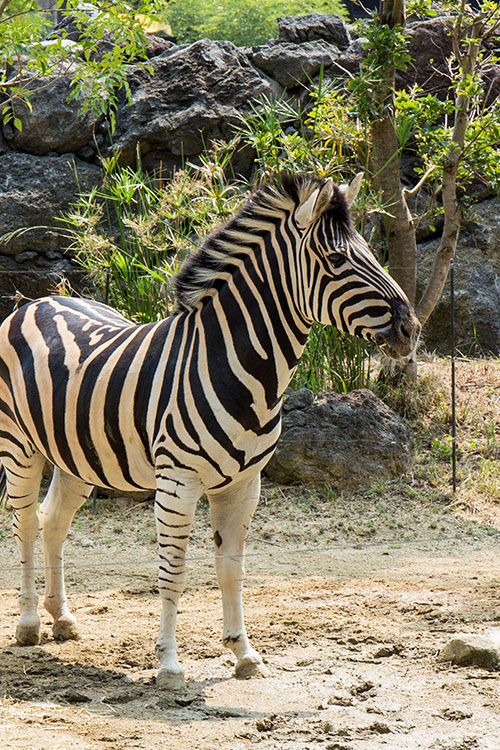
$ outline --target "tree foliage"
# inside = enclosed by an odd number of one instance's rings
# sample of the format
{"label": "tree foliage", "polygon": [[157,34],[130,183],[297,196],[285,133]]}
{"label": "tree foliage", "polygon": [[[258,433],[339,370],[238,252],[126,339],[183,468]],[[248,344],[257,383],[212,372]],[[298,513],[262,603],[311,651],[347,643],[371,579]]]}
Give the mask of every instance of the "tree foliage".
{"label": "tree foliage", "polygon": [[[101,2],[91,5],[82,3],[78,0],[55,0],[50,7],[42,7],[31,0],[0,0],[0,54],[2,62],[0,73],[0,109],[3,125],[11,121],[16,128],[21,129],[21,121],[16,112],[22,104],[30,107],[30,100],[34,93],[41,92],[57,79],[70,77],[72,87],[71,96],[83,99],[85,108],[97,114],[112,114],[120,91],[129,96],[126,71],[130,62],[145,62],[146,39],[141,19],[156,12],[158,3],[147,0],[138,0],[134,8],[125,2]],[[53,21],[56,12],[61,22],[54,28]]]}

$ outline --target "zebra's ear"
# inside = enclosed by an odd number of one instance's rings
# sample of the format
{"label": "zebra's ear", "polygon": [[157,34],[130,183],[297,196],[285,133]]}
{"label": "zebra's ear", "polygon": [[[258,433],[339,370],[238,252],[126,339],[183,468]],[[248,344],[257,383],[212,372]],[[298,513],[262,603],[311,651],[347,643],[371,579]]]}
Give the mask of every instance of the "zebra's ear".
{"label": "zebra's ear", "polygon": [[339,190],[342,192],[346,199],[348,206],[351,206],[358,194],[361,186],[364,175],[364,172],[360,172],[348,183],[346,183],[339,186]]}
{"label": "zebra's ear", "polygon": [[296,221],[299,227],[305,228],[320,216],[329,204],[333,195],[334,188],[332,178],[327,178],[321,188],[316,188],[307,199],[300,204],[297,209],[295,215]]}

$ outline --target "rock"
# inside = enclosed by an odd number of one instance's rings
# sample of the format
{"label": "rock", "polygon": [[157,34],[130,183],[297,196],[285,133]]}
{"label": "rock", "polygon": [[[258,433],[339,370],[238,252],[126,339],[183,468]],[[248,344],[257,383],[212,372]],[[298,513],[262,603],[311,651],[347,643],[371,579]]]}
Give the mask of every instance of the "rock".
{"label": "rock", "polygon": [[450,33],[451,25],[447,18],[438,18],[415,22],[409,25],[406,30],[409,37],[409,52],[414,61],[407,68],[406,72],[397,72],[396,85],[401,88],[408,88],[416,84],[424,87],[427,92],[439,95],[440,99],[448,96],[450,82],[447,61],[451,53],[452,45]]}
{"label": "rock", "polygon": [[318,74],[322,68],[326,69],[331,68],[340,57],[339,47],[325,41],[306,41],[299,45],[289,42],[273,42],[253,49],[251,56],[252,63],[274,79],[285,88],[293,88],[300,84],[304,84]]}
{"label": "rock", "polygon": [[[404,72],[398,72],[396,78],[396,86],[408,88],[416,84],[422,87],[426,92],[435,94],[441,99],[447,99],[449,95],[450,80],[449,75],[448,60],[452,52],[451,23],[445,16],[421,21],[416,21],[409,24],[406,29],[409,39],[409,45],[408,49],[413,61]],[[487,66],[484,76],[484,89],[487,93],[488,101],[492,102],[500,90],[500,70],[498,65]],[[489,42],[488,51],[498,55],[499,49],[498,38],[493,37]]]}
{"label": "rock", "polygon": [[337,46],[341,50],[346,49],[351,41],[347,25],[341,17],[330,14],[316,12],[298,17],[281,17],[277,19],[279,31],[278,41],[283,42],[290,42],[296,44],[318,40],[323,40]]}
{"label": "rock", "polygon": [[145,166],[150,169],[154,166],[181,165],[184,157],[200,154],[206,144],[215,139],[230,139],[233,135],[230,125],[236,123],[240,114],[248,111],[249,102],[263,96],[280,96],[282,88],[252,66],[247,56],[231,42],[202,40],[189,45],[174,46],[151,60],[154,76],[138,68],[130,75],[129,80],[133,101],[130,106],[125,100],[120,104],[116,119],[117,125],[112,149],[121,151],[121,163],[133,163],[138,145],[142,154],[150,157]]}
{"label": "rock", "polygon": [[491,671],[496,671],[500,670],[500,653],[499,644],[489,637],[484,635],[472,634],[457,634],[444,646],[437,659],[439,663],[448,662],[460,666],[476,666],[484,668]]}
{"label": "rock", "polygon": [[367,483],[373,478],[393,478],[408,471],[411,467],[414,442],[411,432],[401,421],[398,416],[369,390],[360,390],[347,394],[322,394],[311,403],[310,391],[299,391],[291,397],[296,402],[288,405],[286,399],[283,409],[283,430],[275,453],[265,470],[265,474],[274,481],[286,483],[295,482],[308,483],[322,486],[326,484],[352,490]]}
{"label": "rock", "polygon": [[0,156],[6,153],[10,150],[11,150],[9,145],[3,134],[3,132],[1,128],[0,129]]}
{"label": "rock", "polygon": [[13,125],[9,124],[3,128],[4,135],[10,146],[18,151],[40,155],[54,152],[61,154],[68,152],[76,152],[90,142],[98,119],[90,113],[81,115],[82,99],[77,99],[67,102],[71,90],[69,77],[58,79],[55,77],[39,80],[38,85],[48,86],[30,98],[32,109],[28,109],[22,102],[16,105],[16,114],[22,121],[22,132],[15,129]]}
{"label": "rock", "polygon": [[12,312],[20,296],[29,299],[33,299],[54,293],[60,281],[64,278],[68,280],[73,288],[80,291],[86,291],[85,274],[68,259],[61,256],[58,260],[49,260],[44,256],[37,255],[36,259],[22,264],[17,263],[17,256],[13,257],[0,254],[0,320],[2,320]]}
{"label": "rock", "polygon": [[15,259],[17,263],[24,263],[28,261],[35,259],[38,255],[39,254],[35,251],[26,250],[26,251],[20,253],[15,256]]}
{"label": "rock", "polygon": [[101,171],[99,167],[63,156],[57,157],[44,157],[10,151],[0,156],[0,215],[2,219],[1,235],[25,228],[29,230],[0,244],[0,252],[5,255],[15,255],[29,251],[43,254],[49,251],[60,251],[66,248],[68,241],[57,226],[56,217],[68,211],[71,201],[75,199],[79,191],[89,191],[101,182]]}
{"label": "rock", "polygon": [[[455,267],[455,327],[458,346],[466,352],[478,343],[482,350],[496,354],[500,354],[500,198],[491,198],[476,205],[470,218],[465,221],[460,234],[454,263]],[[450,297],[448,281],[441,298],[423,332],[426,349],[448,354],[450,343]],[[439,239],[419,245],[419,278],[423,290],[428,279],[439,241]]]}
{"label": "rock", "polygon": [[62,692],[56,694],[57,700],[64,702],[64,703],[75,704],[90,702],[92,699],[90,696],[76,689],[70,688]]}

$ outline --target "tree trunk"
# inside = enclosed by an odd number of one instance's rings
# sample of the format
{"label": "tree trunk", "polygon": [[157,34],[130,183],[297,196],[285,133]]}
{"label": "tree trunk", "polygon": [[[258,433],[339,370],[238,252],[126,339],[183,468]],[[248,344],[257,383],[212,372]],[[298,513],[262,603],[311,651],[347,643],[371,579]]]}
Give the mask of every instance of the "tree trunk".
{"label": "tree trunk", "polygon": [[[416,304],[417,268],[416,263],[417,251],[414,224],[404,196],[400,179],[400,148],[394,125],[395,116],[394,99],[395,69],[386,70],[384,81],[374,103],[380,114],[374,120],[371,127],[372,137],[372,165],[374,186],[380,192],[384,211],[382,219],[385,230],[390,272],[406,293],[411,303]],[[380,23],[391,27],[404,25],[404,0],[383,0],[380,16]]]}

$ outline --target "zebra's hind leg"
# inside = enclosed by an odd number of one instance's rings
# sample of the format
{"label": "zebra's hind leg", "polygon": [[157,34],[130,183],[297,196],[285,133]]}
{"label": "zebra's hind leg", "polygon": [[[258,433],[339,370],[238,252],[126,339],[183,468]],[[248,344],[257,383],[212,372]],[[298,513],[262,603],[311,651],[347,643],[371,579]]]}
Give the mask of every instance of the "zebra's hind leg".
{"label": "zebra's hind leg", "polygon": [[16,639],[19,645],[28,646],[39,643],[40,621],[37,611],[38,597],[36,592],[34,562],[34,544],[38,531],[38,522],[37,509],[40,485],[45,460],[39,453],[27,457],[27,450],[20,458],[2,455],[3,467],[5,473],[7,494],[13,510],[13,529],[20,555],[21,581],[18,600],[20,615],[16,632]]}
{"label": "zebra's hind leg", "polygon": [[181,689],[184,684],[184,670],[177,657],[177,647],[175,634],[178,603],[185,586],[186,576],[185,554],[197,501],[201,493],[201,485],[194,481],[185,482],[172,478],[165,468],[157,467],[157,489],[155,499],[155,511],[159,556],[158,586],[162,604],[160,631],[156,645],[156,652],[160,662],[160,667],[157,679],[158,687],[164,689]]}
{"label": "zebra's hind leg", "polygon": [[242,590],[245,571],[244,566],[244,549],[246,537],[260,496],[260,475],[250,481],[242,482],[214,495],[209,495],[211,515],[211,521],[216,549],[215,555],[217,576],[222,595],[224,624],[223,629],[223,644],[231,649],[236,657],[235,674],[238,678],[247,678],[256,676],[267,677],[269,673],[263,663],[260,654],[250,646],[244,623],[242,600]]}
{"label": "zebra's hind leg", "polygon": [[63,545],[75,512],[84,504],[93,488],[81,479],[72,476],[55,467],[49,490],[39,510],[39,515],[43,541],[45,564],[45,592],[44,607],[53,618],[53,637],[61,641],[78,638],[75,617],[70,613],[66,599],[64,580]]}

